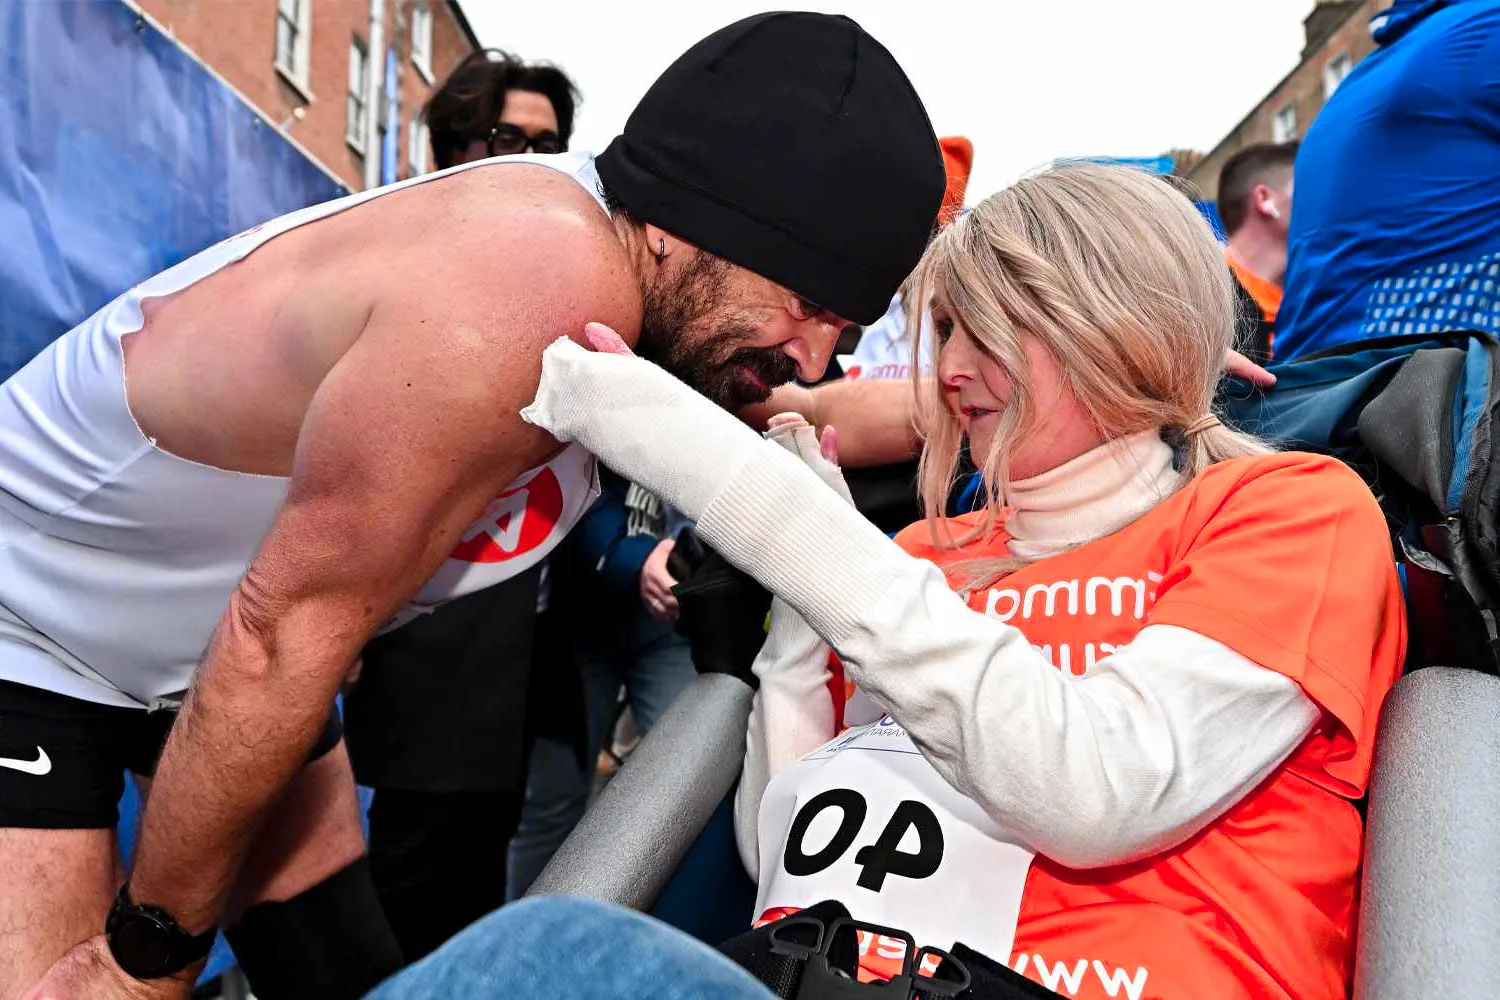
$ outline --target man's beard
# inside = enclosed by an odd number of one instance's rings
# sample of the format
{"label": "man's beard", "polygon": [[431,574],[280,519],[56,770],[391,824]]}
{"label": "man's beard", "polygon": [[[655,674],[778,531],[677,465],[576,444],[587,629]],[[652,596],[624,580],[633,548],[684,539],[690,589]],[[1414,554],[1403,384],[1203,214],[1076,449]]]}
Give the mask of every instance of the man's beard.
{"label": "man's beard", "polygon": [[692,261],[671,279],[660,281],[644,292],[642,325],[636,352],[659,365],[720,406],[732,411],[768,398],[773,387],[792,381],[798,371],[795,362],[777,349],[742,346],[755,338],[755,325],[749,318],[728,310],[724,305],[730,267],[727,261],[696,250]]}

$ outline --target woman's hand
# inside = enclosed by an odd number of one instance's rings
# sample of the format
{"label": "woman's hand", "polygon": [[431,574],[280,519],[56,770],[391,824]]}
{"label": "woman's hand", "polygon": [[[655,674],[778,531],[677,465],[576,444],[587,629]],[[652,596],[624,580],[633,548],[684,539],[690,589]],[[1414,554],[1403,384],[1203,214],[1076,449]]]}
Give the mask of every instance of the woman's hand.
{"label": "woman's hand", "polygon": [[625,355],[630,356],[633,352],[616,331],[603,323],[588,323],[585,327],[585,338],[593,349],[602,353]]}
{"label": "woman's hand", "polygon": [[838,439],[836,430],[832,426],[826,427],[820,439],[811,424],[797,412],[778,414],[770,419],[764,437],[780,445],[796,455],[818,475],[831,489],[852,506],[853,500],[838,463]]}
{"label": "woman's hand", "polygon": [[522,419],[562,442],[576,442],[617,473],[653,493],[695,521],[759,449],[760,436],[729,413],[658,366],[633,355],[612,329],[591,323],[585,329],[586,344],[562,337],[545,349],[535,400],[520,411]]}

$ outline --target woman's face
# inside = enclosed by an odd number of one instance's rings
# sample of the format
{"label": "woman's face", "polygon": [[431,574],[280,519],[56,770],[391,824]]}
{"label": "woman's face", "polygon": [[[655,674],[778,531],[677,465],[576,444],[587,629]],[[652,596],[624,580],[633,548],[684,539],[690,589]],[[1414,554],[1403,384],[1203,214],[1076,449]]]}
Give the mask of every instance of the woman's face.
{"label": "woman's face", "polygon": [[[1022,332],[1021,340],[1027,363],[1032,414],[1030,427],[1023,429],[1009,457],[1009,478],[1014,481],[1030,478],[1064,463],[1100,445],[1103,439],[1067,385],[1056,361],[1034,336]],[[956,314],[941,305],[934,307],[932,318],[939,342],[938,375],[948,409],[954,415],[968,440],[973,461],[982,466],[994,441],[1001,415],[1012,402],[1017,388],[999,363],[980,349]]]}

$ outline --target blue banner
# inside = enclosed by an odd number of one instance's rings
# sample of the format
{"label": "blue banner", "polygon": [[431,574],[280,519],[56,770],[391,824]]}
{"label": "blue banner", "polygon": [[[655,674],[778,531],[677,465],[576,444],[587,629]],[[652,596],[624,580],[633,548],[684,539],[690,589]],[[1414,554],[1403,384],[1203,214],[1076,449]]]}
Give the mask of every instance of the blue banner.
{"label": "blue banner", "polygon": [[8,376],[47,344],[128,287],[227,236],[274,217],[348,192],[204,67],[120,0],[61,2],[0,1],[0,303],[0,379]]}
{"label": "blue banner", "polygon": [[[57,337],[132,285],[235,233],[295,209],[349,193],[203,66],[120,0],[65,2],[0,1],[0,329],[0,379],[7,377]],[[127,783],[119,831],[126,858],[131,852],[139,808],[132,784]],[[232,959],[221,938],[210,960],[205,979],[231,965]]]}

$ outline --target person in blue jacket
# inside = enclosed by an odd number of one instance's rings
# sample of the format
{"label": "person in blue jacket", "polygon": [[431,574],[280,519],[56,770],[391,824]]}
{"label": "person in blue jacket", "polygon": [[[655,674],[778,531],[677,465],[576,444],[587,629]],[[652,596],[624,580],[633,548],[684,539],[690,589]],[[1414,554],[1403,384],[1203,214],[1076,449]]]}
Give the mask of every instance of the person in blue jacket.
{"label": "person in blue jacket", "polygon": [[1290,230],[1288,270],[1276,341],[1277,361],[1287,361],[1348,342],[1382,337],[1470,329],[1500,334],[1500,0],[1399,0],[1371,22],[1378,48],[1343,81],[1303,139],[1295,170],[1296,209]]}

